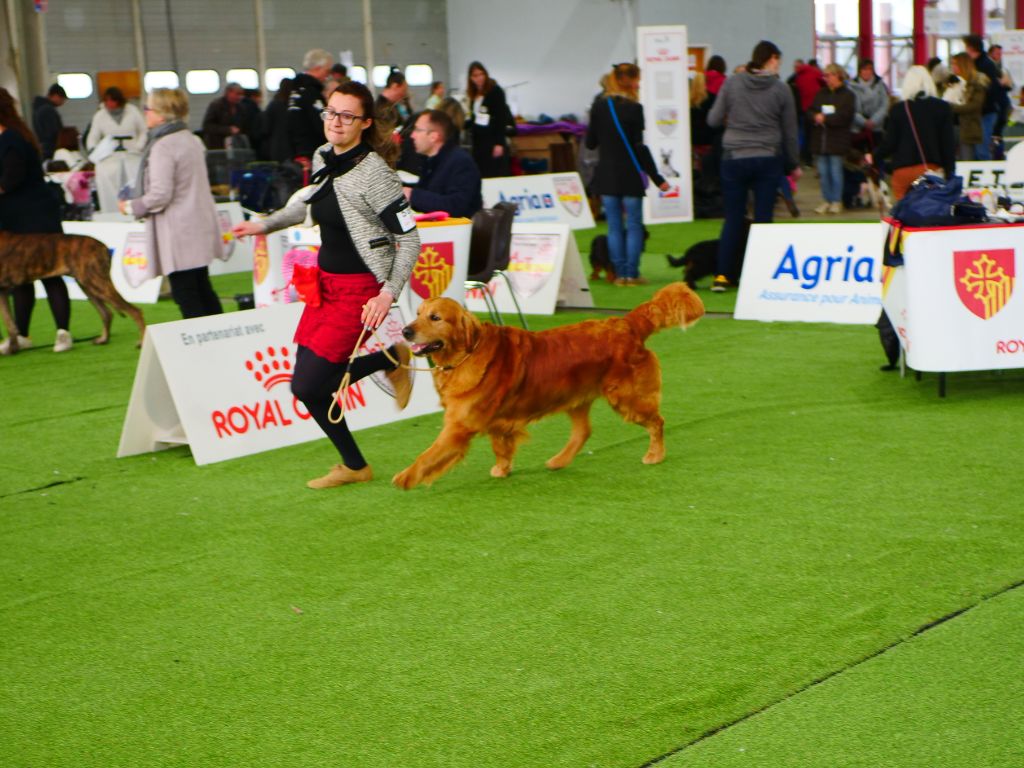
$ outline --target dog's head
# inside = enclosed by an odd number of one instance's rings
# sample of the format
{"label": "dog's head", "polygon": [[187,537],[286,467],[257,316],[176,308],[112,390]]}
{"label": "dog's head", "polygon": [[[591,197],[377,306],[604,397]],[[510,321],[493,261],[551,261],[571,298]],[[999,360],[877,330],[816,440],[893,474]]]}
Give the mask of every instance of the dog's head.
{"label": "dog's head", "polygon": [[424,301],[418,310],[416,319],[403,329],[403,336],[409,342],[412,353],[418,356],[431,356],[438,362],[443,362],[474,348],[481,323],[473,315],[452,299],[442,297]]}

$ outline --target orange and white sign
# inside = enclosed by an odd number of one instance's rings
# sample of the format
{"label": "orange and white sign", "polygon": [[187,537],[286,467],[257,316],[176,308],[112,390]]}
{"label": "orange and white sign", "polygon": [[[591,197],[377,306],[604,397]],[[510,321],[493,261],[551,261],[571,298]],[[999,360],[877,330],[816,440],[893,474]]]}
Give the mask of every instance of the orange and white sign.
{"label": "orange and white sign", "polygon": [[501,202],[511,202],[517,205],[515,223],[565,224],[574,229],[591,228],[595,226],[583,183],[577,172],[551,174],[536,174],[517,176],[485,178],[481,181],[484,207],[492,207]]}
{"label": "orange and white sign", "polygon": [[[292,395],[290,385],[294,369],[295,347],[292,339],[303,305],[296,303],[148,326],[117,453],[118,457],[129,456],[188,443],[196,463],[202,465],[322,438],[323,434],[301,402]],[[397,411],[385,378],[376,374],[353,384],[346,395],[346,419],[352,431],[441,410],[430,372],[416,372],[411,400],[403,411]],[[394,309],[380,332],[386,343],[392,343],[404,324],[400,313]],[[371,337],[369,349],[378,347]]]}
{"label": "orange and white sign", "polygon": [[[525,314],[553,314],[556,306],[593,307],[593,300],[583,268],[575,238],[566,224],[528,224],[514,223],[512,230],[510,261],[507,272],[520,307]],[[496,276],[488,283],[487,288],[501,313],[515,313],[515,305],[509,293],[509,285],[501,276]],[[470,310],[485,313],[489,310],[479,289],[465,291],[465,304]]]}
{"label": "orange and white sign", "polygon": [[1024,226],[986,226],[972,227],[906,229],[903,244],[904,266],[885,270],[882,275],[884,308],[899,336],[910,368],[920,371],[946,372],[1016,368],[1024,367],[1024,299],[1015,288],[1016,267],[1024,252]]}

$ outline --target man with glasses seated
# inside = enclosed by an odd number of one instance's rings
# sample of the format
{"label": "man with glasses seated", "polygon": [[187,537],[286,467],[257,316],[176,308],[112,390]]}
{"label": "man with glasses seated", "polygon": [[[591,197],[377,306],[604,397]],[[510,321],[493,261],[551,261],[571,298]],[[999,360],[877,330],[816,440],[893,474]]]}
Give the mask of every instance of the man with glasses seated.
{"label": "man with glasses seated", "polygon": [[458,145],[455,139],[456,133],[452,120],[446,113],[439,110],[431,110],[419,114],[411,135],[417,152],[425,156],[419,181],[414,187],[404,186],[403,190],[413,209],[422,212],[443,211],[454,217],[470,217],[482,208],[481,177],[476,164],[468,153]]}

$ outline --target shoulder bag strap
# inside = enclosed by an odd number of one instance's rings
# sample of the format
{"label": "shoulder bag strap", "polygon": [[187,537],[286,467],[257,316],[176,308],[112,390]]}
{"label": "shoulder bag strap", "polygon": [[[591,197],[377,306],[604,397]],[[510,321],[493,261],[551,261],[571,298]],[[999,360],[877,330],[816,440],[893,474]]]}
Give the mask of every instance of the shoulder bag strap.
{"label": "shoulder bag strap", "polygon": [[636,169],[643,179],[645,175],[630,143],[627,138],[618,118],[613,101],[613,97],[609,96],[607,100],[608,105],[613,121],[618,132]]}
{"label": "shoulder bag strap", "polygon": [[904,101],[906,114],[923,164],[927,168],[928,163],[919,138],[909,105],[909,99]]}

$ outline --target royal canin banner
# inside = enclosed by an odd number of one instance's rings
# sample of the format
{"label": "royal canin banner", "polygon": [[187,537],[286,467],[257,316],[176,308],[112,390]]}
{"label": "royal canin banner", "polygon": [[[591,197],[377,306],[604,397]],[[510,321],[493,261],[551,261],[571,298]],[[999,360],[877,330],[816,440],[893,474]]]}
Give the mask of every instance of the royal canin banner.
{"label": "royal canin banner", "polygon": [[1024,367],[1024,302],[1015,284],[1019,261],[1024,253],[1024,226],[995,226],[909,229],[903,235],[904,266],[882,271],[883,305],[901,340],[909,368],[920,371],[945,372],[1015,368]]}
{"label": "royal canin banner", "polygon": [[[303,305],[296,303],[148,326],[118,449],[118,457],[154,451],[187,443],[197,464],[206,464],[322,438],[323,433],[290,389],[296,353],[292,339]],[[411,400],[402,412],[396,408],[386,377],[375,374],[351,385],[345,399],[345,417],[352,431],[441,410],[430,372],[416,372]],[[400,339],[404,321],[396,308],[377,332],[386,345]],[[381,344],[371,336],[364,346],[372,350]]]}

